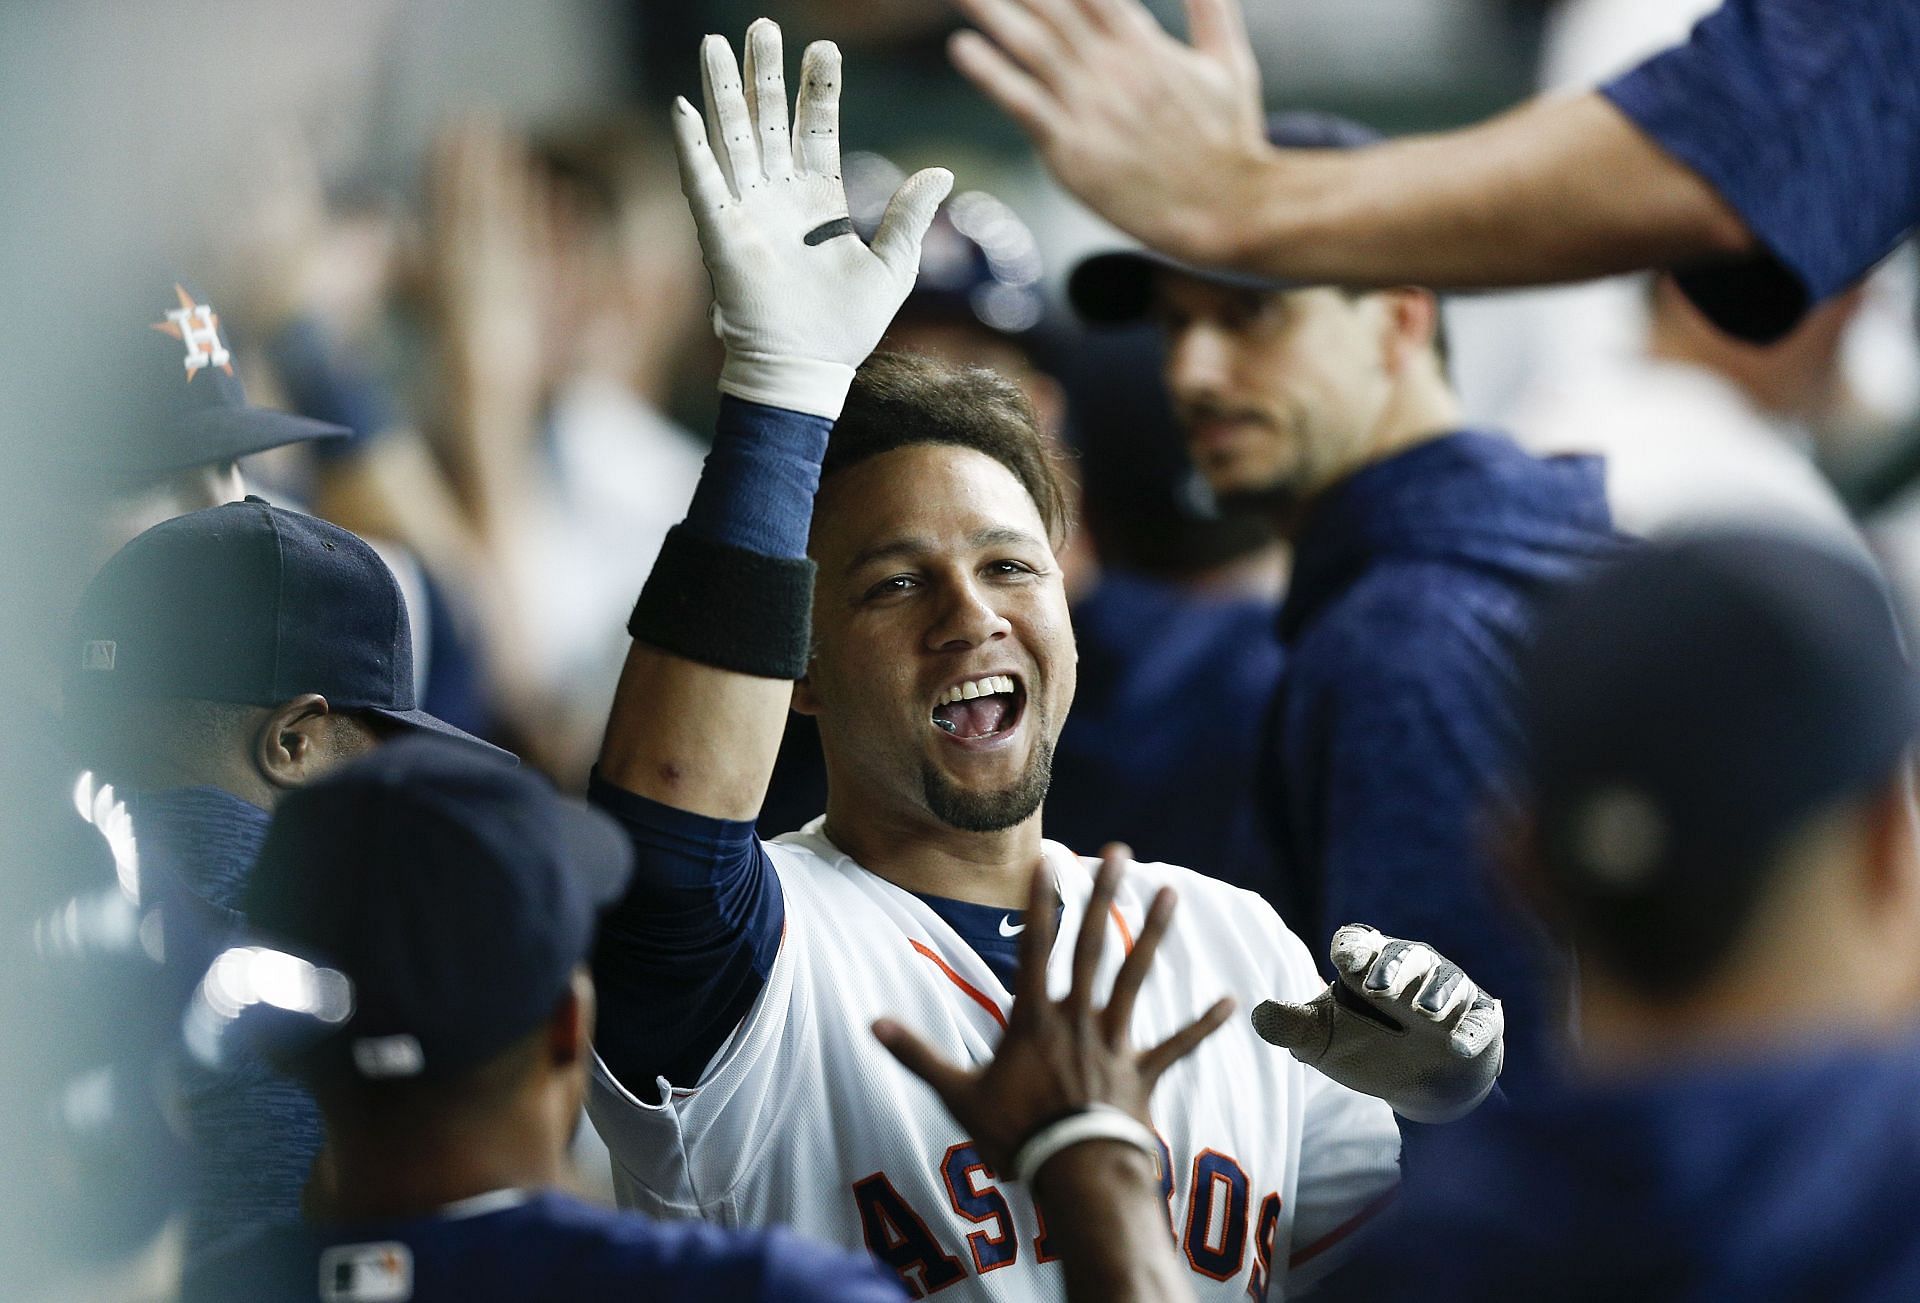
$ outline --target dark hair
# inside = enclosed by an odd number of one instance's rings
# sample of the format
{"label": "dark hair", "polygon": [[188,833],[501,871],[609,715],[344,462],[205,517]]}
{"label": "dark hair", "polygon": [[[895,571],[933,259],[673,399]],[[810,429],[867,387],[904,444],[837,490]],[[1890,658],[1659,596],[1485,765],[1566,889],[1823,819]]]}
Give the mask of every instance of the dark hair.
{"label": "dark hair", "polygon": [[842,413],[834,427],[822,465],[822,485],[838,473],[894,449],[923,444],[949,445],[978,451],[1005,466],[1030,494],[1052,542],[1058,546],[1071,524],[1068,501],[1055,455],[1026,396],[1016,384],[995,371],[977,367],[958,367],[920,355],[888,352],[874,354],[857,372]]}

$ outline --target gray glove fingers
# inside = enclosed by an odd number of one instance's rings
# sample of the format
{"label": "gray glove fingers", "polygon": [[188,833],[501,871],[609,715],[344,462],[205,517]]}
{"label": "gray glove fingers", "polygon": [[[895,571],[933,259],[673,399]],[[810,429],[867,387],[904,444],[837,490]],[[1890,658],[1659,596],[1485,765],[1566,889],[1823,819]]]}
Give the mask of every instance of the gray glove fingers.
{"label": "gray glove fingers", "polygon": [[793,161],[788,124],[782,37],[778,23],[762,17],[749,26],[746,36],[743,73],[749,114],[764,174],[769,179],[782,179],[793,174]]}
{"label": "gray glove fingers", "polygon": [[816,41],[809,45],[803,55],[794,119],[794,148],[798,170],[811,175],[836,178],[840,175],[839,124],[839,98],[841,75],[841,54],[832,41]]}
{"label": "gray glove fingers", "polygon": [[1461,1015],[1449,1035],[1449,1044],[1453,1052],[1463,1058],[1475,1058],[1502,1038],[1504,1030],[1504,1014],[1498,999],[1477,991],[1474,998]]}
{"label": "gray glove fingers", "polygon": [[709,35],[702,42],[702,86],[706,109],[706,123],[712,151],[735,194],[740,195],[762,183],[762,172],[738,69],[732,49],[723,36]]}
{"label": "gray glove fingers", "polygon": [[940,204],[952,189],[953,174],[944,168],[929,168],[911,175],[893,195],[872,242],[872,250],[894,273],[911,279],[917,272],[921,242]]}
{"label": "gray glove fingers", "polygon": [[1355,977],[1365,972],[1385,942],[1385,938],[1376,929],[1363,925],[1345,925],[1335,932],[1329,949],[1330,957],[1336,968],[1344,974]]}
{"label": "gray glove fingers", "polygon": [[678,97],[671,112],[671,119],[682,190],[695,216],[697,226],[703,222],[707,214],[725,206],[732,198],[726,180],[712,154],[702,118],[683,97]]}
{"label": "gray glove fingers", "polygon": [[1290,1051],[1305,1063],[1313,1064],[1323,1058],[1331,1042],[1333,1023],[1332,1002],[1324,996],[1304,1005],[1265,1000],[1252,1011],[1251,1020],[1256,1033],[1265,1041]]}
{"label": "gray glove fingers", "polygon": [[1437,955],[1423,943],[1389,939],[1363,980],[1362,989],[1370,995],[1384,994],[1398,999],[1409,984],[1433,968]]}
{"label": "gray glove fingers", "polygon": [[1413,1002],[1416,1012],[1436,1021],[1442,1021],[1459,1006],[1466,1003],[1474,992],[1473,985],[1458,966],[1441,958],[1419,988]]}

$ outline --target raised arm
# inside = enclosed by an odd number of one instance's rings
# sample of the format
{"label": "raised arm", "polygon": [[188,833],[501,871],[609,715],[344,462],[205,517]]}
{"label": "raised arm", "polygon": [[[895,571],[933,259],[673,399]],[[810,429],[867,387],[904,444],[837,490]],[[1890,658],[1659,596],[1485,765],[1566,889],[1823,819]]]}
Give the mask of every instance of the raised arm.
{"label": "raised arm", "polygon": [[1274,149],[1264,139],[1258,74],[1237,0],[1187,0],[1191,46],[1164,32],[1138,0],[953,0],[980,29],[956,34],[951,51],[956,66],[1026,130],[1051,170],[1091,207],[1144,242],[1181,259],[1303,280],[1357,285],[1414,283],[1443,288],[1559,281],[1753,251],[1753,237],[1712,185],[1652,142],[1600,93],[1540,101],[1463,130],[1341,152]]}
{"label": "raised arm", "polygon": [[718,819],[747,820],[757,813],[783,732],[792,680],[805,673],[813,569],[804,551],[822,455],[857,365],[871,352],[914,282],[921,237],[951,183],[951,174],[932,168],[905,181],[870,248],[853,233],[840,174],[837,128],[841,56],[829,41],[806,50],[792,130],[789,126],[779,27],[764,18],[748,29],[744,80],[725,39],[709,35],[701,45],[705,117],[682,98],[672,110],[681,177],[713,284],[716,331],[726,346],[718,435],[687,519],[671,532],[629,625],[636,639],[622,675],[599,764],[601,780],[674,808]]}

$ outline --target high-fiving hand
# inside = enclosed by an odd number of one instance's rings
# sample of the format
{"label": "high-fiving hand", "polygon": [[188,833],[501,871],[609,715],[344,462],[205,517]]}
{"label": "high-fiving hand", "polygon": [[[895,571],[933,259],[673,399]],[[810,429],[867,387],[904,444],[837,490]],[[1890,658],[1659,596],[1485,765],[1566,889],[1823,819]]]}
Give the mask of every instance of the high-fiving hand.
{"label": "high-fiving hand", "polygon": [[790,132],[780,28],[764,17],[747,30],[744,78],[724,37],[707,36],[701,47],[705,118],[683,98],[675,100],[673,118],[682,187],[692,211],[715,296],[714,325],[727,350],[719,388],[754,402],[836,418],[855,369],[874,349],[915,282],[922,238],[952,183],[951,173],[935,167],[910,176],[895,193],[870,248],[853,231],[840,173],[838,127],[841,57],[832,42],[814,42],[805,52]]}
{"label": "high-fiving hand", "polygon": [[1017,989],[1007,1028],[993,1061],[974,1072],[947,1062],[940,1053],[898,1023],[887,1020],[875,1025],[875,1034],[905,1066],[932,1086],[996,1172],[1012,1177],[1016,1152],[1045,1124],[1081,1109],[1111,1107],[1149,1126],[1148,1100],[1161,1075],[1221,1026],[1234,1008],[1231,999],[1220,999],[1187,1026],[1150,1049],[1134,1050],[1131,1038],[1132,1009],[1176,908],[1173,890],[1163,888],[1153,900],[1136,943],[1117,974],[1106,1007],[1094,1006],[1093,989],[1105,942],[1110,909],[1130,851],[1112,845],[1105,850],[1074,949],[1072,986],[1063,1000],[1052,1000],[1047,991],[1047,969],[1055,931],[1054,883],[1044,866],[1035,871],[1021,944]]}
{"label": "high-fiving hand", "polygon": [[1240,193],[1268,157],[1257,67],[1237,0],[1186,0],[1191,46],[1168,35],[1138,0],[951,0],[980,30],[956,33],[949,48],[956,67],[1027,131],[1051,172],[1100,214],[1149,245],[1184,260],[1204,264],[1231,260],[1223,217],[1251,201]]}

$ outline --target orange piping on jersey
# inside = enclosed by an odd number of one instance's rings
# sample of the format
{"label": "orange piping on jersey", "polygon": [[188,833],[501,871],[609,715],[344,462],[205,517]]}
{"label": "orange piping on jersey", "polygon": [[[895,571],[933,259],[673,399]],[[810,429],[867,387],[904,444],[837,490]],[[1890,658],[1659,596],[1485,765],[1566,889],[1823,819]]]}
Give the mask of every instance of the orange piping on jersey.
{"label": "orange piping on jersey", "polygon": [[1134,938],[1116,902],[1112,903],[1110,907],[1111,916],[1120,933],[1123,940],[1125,952],[1130,955],[1134,947]]}
{"label": "orange piping on jersey", "polygon": [[1007,1027],[1006,1017],[992,999],[966,981],[934,951],[918,940],[909,938],[914,949],[937,965],[946,976],[964,993],[986,1010],[1004,1031]]}
{"label": "orange piping on jersey", "polygon": [[1398,1194],[1400,1187],[1396,1184],[1343,1223],[1310,1244],[1294,1252],[1289,1259],[1289,1267],[1297,1267],[1335,1245],[1385,1208]]}

